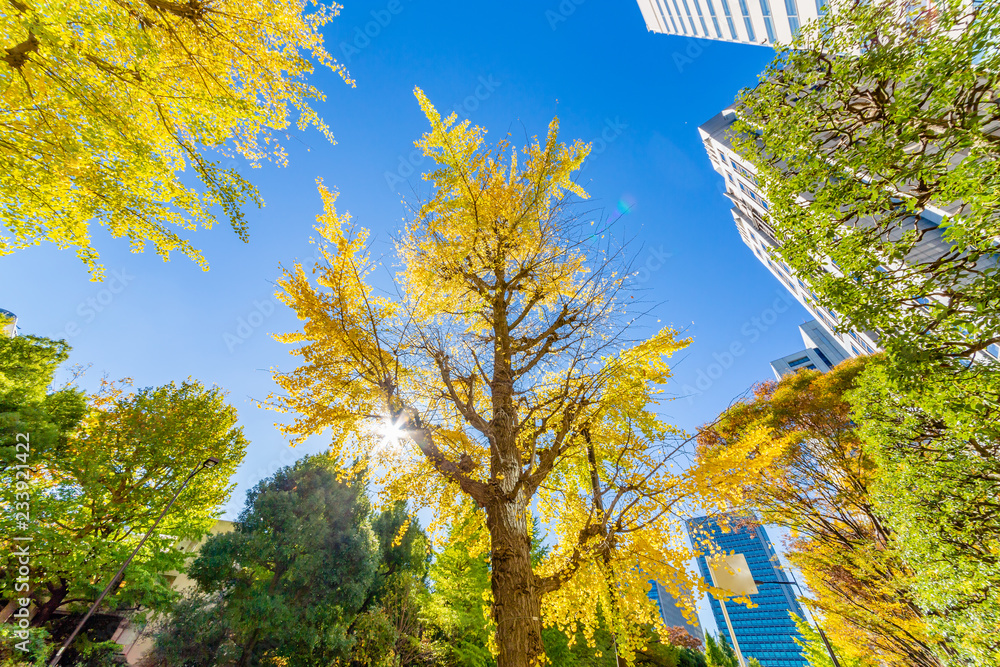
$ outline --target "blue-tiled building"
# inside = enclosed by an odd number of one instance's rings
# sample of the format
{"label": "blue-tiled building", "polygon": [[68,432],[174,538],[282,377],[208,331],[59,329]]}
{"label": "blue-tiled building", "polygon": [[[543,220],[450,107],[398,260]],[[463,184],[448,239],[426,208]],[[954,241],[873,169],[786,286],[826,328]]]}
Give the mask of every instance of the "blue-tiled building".
{"label": "blue-tiled building", "polygon": [[[746,659],[753,656],[765,667],[808,667],[794,638],[802,639],[791,618],[791,612],[803,619],[804,615],[791,586],[775,584],[757,584],[758,594],[749,597],[757,606],[753,608],[730,600],[726,606],[740,649]],[[716,518],[705,517],[688,520],[688,529],[696,546],[704,535],[711,538],[721,551],[741,553],[745,556],[754,579],[758,581],[786,581],[791,580],[780,568],[776,553],[763,527],[752,516],[730,515],[728,522],[729,530],[724,532]],[[720,633],[732,643],[720,603],[714,596],[709,596],[710,605]],[[711,582],[707,559],[703,554],[697,559],[699,570],[707,582]]]}

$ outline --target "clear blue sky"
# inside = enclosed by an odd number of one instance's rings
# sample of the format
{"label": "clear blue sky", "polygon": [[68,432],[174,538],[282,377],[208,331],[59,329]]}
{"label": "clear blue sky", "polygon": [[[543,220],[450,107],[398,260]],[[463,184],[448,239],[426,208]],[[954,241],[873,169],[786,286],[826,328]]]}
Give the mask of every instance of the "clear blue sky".
{"label": "clear blue sky", "polygon": [[[742,243],[697,133],[697,126],[731,103],[739,88],[752,84],[772,55],[768,48],[648,34],[636,3],[629,0],[470,2],[354,0],[326,32],[329,50],[341,59],[343,43],[352,46],[348,66],[358,86],[352,90],[326,70],[312,78],[329,96],[318,109],[337,135],[334,146],[313,131],[290,141],[290,166],[246,172],[261,190],[267,207],[249,212],[251,242],[244,246],[225,225],[193,235],[212,267],[207,273],[180,256],[165,264],[153,253],[130,254],[127,244],[92,230],[110,279],[104,285],[89,282],[87,271],[71,252],[43,246],[0,259],[0,306],[18,314],[21,332],[67,338],[73,347],[71,363],[93,364],[81,385],[93,390],[102,378],[132,377],[141,388],[192,377],[228,390],[252,444],[237,478],[239,485],[228,515],[242,504],[244,491],[259,479],[322,444],[290,450],[272,425],[277,415],[254,408],[250,400],[264,398],[272,388],[268,367],[291,367],[287,351],[268,334],[296,329],[298,321],[272,297],[279,264],[310,256],[309,238],[320,203],[315,187],[317,177],[341,191],[339,205],[372,231],[376,250],[390,251],[389,238],[402,219],[401,193],[427,192],[417,170],[399,183],[400,167],[427,124],[411,92],[418,84],[440,109],[456,108],[498,138],[510,130],[516,137],[544,133],[549,119],[558,112],[563,139],[614,137],[592,156],[581,178],[594,203],[612,217],[621,202],[630,210],[615,227],[634,240],[631,249],[640,266],[653,259],[642,286],[659,319],[688,331],[695,341],[675,364],[676,395],[710,371],[718,377],[700,382],[706,390],[663,406],[670,421],[690,430],[710,419],[754,382],[772,377],[768,362],[803,347],[796,327],[808,316],[797,304],[772,319],[771,306],[785,291]],[[711,366],[736,343],[744,350],[720,373]],[[239,345],[227,344],[226,337],[250,333]],[[369,41],[357,37],[369,22]],[[240,329],[240,320],[260,326]]]}

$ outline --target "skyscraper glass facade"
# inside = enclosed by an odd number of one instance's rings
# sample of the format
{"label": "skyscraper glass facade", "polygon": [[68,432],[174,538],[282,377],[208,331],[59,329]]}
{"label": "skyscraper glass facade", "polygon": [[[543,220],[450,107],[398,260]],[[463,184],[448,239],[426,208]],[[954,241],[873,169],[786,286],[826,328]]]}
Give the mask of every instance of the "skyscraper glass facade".
{"label": "skyscraper glass facade", "polygon": [[[753,656],[765,667],[807,667],[808,663],[801,655],[801,650],[794,640],[801,638],[791,618],[792,612],[801,618],[805,617],[791,586],[761,583],[757,585],[758,594],[749,597],[756,606],[752,608],[730,600],[726,606],[739,647],[745,659]],[[745,556],[754,579],[758,581],[790,581],[780,568],[776,553],[763,527],[751,516],[731,515],[727,522],[728,530],[724,532],[717,519],[706,517],[688,520],[688,528],[696,545],[708,537],[723,551],[740,553]],[[719,600],[709,595],[710,606],[720,632],[732,643]],[[711,582],[707,558],[703,555],[697,558],[699,570],[707,582]]]}
{"label": "skyscraper glass facade", "polygon": [[677,601],[659,582],[652,580],[650,590],[646,595],[657,604],[662,619],[666,627],[680,627],[684,629],[694,638],[704,643],[704,633],[697,620],[690,621],[686,618]]}

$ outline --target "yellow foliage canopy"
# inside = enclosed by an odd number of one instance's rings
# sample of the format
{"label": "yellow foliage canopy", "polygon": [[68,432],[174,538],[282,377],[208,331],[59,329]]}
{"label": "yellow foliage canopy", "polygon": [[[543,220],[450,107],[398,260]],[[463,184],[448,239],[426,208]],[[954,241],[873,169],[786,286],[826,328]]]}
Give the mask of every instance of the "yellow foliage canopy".
{"label": "yellow foliage canopy", "polygon": [[[667,327],[640,341],[622,342],[631,321],[620,294],[627,278],[599,249],[583,244],[582,222],[573,217],[570,202],[587,194],[570,178],[589,152],[589,145],[559,143],[554,119],[545,138],[517,151],[506,138],[487,148],[482,128],[441,116],[418,88],[415,93],[432,128],[416,143],[439,167],[423,177],[433,183],[434,193],[404,229],[396,248],[402,267],[397,276],[398,300],[375,291],[369,276],[377,266],[366,247],[368,234],[335,209],[336,194],[319,185],[325,212],[318,218],[322,260],[316,267],[293,266],[280,278],[278,297],[295,310],[304,327],[277,339],[292,345],[301,365],[289,372],[274,372],[283,394],[271,397],[270,405],[293,416],[284,431],[300,439],[327,431],[340,461],[358,460],[383,473],[378,483],[388,497],[435,509],[436,528],[466,516],[470,502],[484,510],[472,524],[481,533],[480,548],[490,552],[499,665],[529,665],[541,658],[540,623],[593,629],[600,609],[613,622],[623,656],[632,655],[632,624],[658,622],[654,605],[646,597],[649,579],[656,578],[681,600],[702,585],[687,572],[688,548],[678,513],[692,504],[708,502],[702,481],[711,471],[683,471],[669,463],[683,436],[654,412],[671,372],[664,359],[689,343]],[[529,514],[539,514],[552,547],[544,562],[532,568],[529,558]]]}
{"label": "yellow foliage canopy", "polygon": [[844,362],[826,374],[805,370],[756,387],[752,399],[732,405],[717,421],[700,432],[699,467],[724,477],[742,468],[755,468],[744,484],[723,484],[731,504],[758,511],[764,521],[788,528],[792,536],[787,555],[814,594],[805,602],[823,617],[824,628],[842,656],[867,664],[874,659],[883,665],[933,667],[943,664],[934,652],[935,645],[945,647],[946,637],[938,636],[915,601],[911,588],[914,571],[907,566],[897,535],[877,509],[871,491],[881,473],[858,435],[855,417],[845,395],[853,389],[870,357]]}
{"label": "yellow foliage canopy", "polygon": [[[257,167],[262,160],[285,161],[285,153],[272,130],[283,135],[293,113],[300,131],[312,125],[332,140],[329,130],[309,105],[311,100],[323,100],[322,93],[304,81],[313,68],[310,59],[337,70],[350,84],[345,71],[325,51],[320,30],[339,12],[339,6],[315,4],[314,10],[304,15],[305,3],[298,0],[262,0],[258,2],[186,0],[9,0],[0,13],[0,145],[0,222],[10,235],[0,235],[0,256],[47,240],[63,248],[74,248],[96,279],[103,273],[91,241],[91,221],[106,227],[114,237],[127,237],[137,253],[149,242],[164,259],[175,249],[208,268],[200,252],[176,231],[211,227],[217,219],[213,209],[218,205],[244,241],[247,233],[242,207],[249,200],[261,206],[258,191],[229,164],[205,155],[204,148],[214,149],[222,159],[241,156]],[[199,191],[184,184],[179,174],[190,165],[204,187]]]}

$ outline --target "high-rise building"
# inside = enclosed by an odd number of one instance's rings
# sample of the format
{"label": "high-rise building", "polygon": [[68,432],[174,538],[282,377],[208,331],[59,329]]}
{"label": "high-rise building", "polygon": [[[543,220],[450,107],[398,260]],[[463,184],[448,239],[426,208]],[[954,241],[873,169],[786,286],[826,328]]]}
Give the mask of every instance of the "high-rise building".
{"label": "high-rise building", "polygon": [[[758,594],[748,597],[756,605],[752,608],[734,601],[722,602],[709,595],[709,602],[720,633],[733,645],[722,609],[724,603],[733,628],[736,643],[745,659],[756,658],[763,667],[808,667],[795,640],[803,641],[790,614],[806,618],[790,586],[774,583],[757,583]],[[706,517],[691,519],[686,523],[693,542],[698,545],[710,539],[720,551],[742,553],[756,582],[790,581],[779,565],[775,550],[763,527],[751,514],[733,514],[724,517],[725,529],[718,518]],[[706,581],[711,582],[707,557],[703,555],[697,558],[698,567]]]}
{"label": "high-rise building", "polygon": [[[652,32],[697,38],[767,46],[791,43],[801,26],[817,18],[830,8],[826,0],[638,0],[638,4],[648,30]],[[908,0],[895,6],[901,10],[922,13],[925,19],[935,16],[935,0]],[[964,0],[963,6],[971,8],[981,4],[982,0]],[[953,29],[953,34],[960,32],[964,24],[960,20]]]}
{"label": "high-rise building", "polygon": [[816,370],[827,372],[850,356],[815,319],[798,326],[806,347],[802,350],[771,362],[771,366],[778,380],[783,376],[803,369]]}
{"label": "high-rise building", "polygon": [[660,33],[751,44],[770,45],[777,43],[789,43],[802,24],[818,17],[825,7],[826,0],[637,0],[648,30]]}
{"label": "high-rise building", "polygon": [[9,311],[0,308],[0,335],[10,338],[16,337],[17,333],[17,318],[15,314]]}
{"label": "high-rise building", "polygon": [[680,627],[684,629],[694,638],[704,643],[704,633],[698,621],[691,622],[686,619],[676,599],[660,584],[654,580],[650,582],[652,586],[648,594],[649,598],[657,603],[661,617],[666,627]]}
{"label": "high-rise building", "polygon": [[736,111],[729,107],[698,128],[713,168],[724,178],[726,189],[725,196],[733,202],[731,212],[742,239],[760,261],[816,320],[825,334],[851,358],[880,351],[877,334],[870,332],[861,332],[845,327],[836,313],[817,304],[809,286],[772,251],[778,247],[774,231],[765,218],[768,214],[770,205],[757,180],[755,167],[740,156],[734,149],[727,134],[736,119]]}

